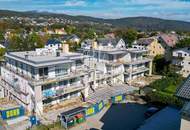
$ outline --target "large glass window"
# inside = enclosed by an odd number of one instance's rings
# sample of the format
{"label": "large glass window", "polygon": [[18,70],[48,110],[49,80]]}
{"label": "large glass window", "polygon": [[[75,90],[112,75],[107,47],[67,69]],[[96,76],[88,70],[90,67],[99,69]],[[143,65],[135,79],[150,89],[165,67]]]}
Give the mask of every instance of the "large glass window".
{"label": "large glass window", "polygon": [[80,66],[83,65],[83,60],[79,59],[81,60],[76,60],[76,66]]}
{"label": "large glass window", "polygon": [[[48,67],[44,67],[46,68],[40,68],[39,71],[39,76],[47,76],[48,74]],[[34,68],[30,68],[33,69],[34,71]]]}
{"label": "large glass window", "polygon": [[55,69],[55,75],[58,76],[64,75],[68,74],[68,70],[67,72],[68,68],[68,65],[62,65],[60,66],[56,66]]}

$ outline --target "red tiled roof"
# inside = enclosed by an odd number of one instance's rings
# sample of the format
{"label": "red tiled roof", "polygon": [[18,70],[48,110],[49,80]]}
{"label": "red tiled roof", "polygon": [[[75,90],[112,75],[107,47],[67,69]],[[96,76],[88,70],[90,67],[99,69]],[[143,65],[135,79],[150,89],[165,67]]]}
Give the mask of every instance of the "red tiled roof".
{"label": "red tiled roof", "polygon": [[174,34],[161,34],[160,37],[169,47],[174,47],[176,44],[178,40],[178,37]]}

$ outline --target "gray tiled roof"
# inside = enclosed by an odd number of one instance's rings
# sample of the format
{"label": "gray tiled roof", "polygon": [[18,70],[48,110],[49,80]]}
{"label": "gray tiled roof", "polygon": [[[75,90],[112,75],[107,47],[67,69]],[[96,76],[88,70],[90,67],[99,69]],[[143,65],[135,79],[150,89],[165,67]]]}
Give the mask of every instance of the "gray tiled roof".
{"label": "gray tiled roof", "polygon": [[189,100],[190,100],[190,74],[185,81],[179,89],[177,90],[176,95],[177,96],[184,99]]}

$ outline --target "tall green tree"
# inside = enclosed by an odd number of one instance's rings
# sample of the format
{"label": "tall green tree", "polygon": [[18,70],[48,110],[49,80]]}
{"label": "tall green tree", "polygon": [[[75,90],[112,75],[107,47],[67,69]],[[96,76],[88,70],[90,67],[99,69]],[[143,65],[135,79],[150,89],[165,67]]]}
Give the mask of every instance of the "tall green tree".
{"label": "tall green tree", "polygon": [[116,36],[124,39],[127,45],[125,46],[131,47],[133,42],[137,39],[137,35],[138,35],[136,30],[132,29],[120,29],[115,31]]}

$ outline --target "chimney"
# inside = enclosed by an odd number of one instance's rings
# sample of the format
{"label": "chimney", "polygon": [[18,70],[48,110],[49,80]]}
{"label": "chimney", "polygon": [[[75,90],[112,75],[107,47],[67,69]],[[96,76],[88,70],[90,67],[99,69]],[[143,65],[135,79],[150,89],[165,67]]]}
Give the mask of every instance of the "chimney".
{"label": "chimney", "polygon": [[97,42],[95,40],[92,45],[93,50],[94,49],[97,49]]}
{"label": "chimney", "polygon": [[56,57],[59,57],[61,53],[60,50],[56,50]]}
{"label": "chimney", "polygon": [[62,52],[65,53],[69,53],[69,45],[67,44],[62,44]]}
{"label": "chimney", "polygon": [[26,59],[30,58],[29,57],[28,51],[27,53],[26,51],[25,58]]}

